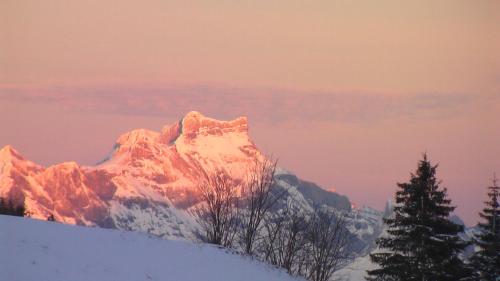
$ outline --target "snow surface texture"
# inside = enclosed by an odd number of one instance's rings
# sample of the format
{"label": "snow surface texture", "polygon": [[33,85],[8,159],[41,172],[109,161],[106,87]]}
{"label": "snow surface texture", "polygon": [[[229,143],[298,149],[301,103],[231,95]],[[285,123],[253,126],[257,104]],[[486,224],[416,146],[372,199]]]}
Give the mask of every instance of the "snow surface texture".
{"label": "snow surface texture", "polygon": [[377,266],[370,261],[369,254],[355,259],[353,262],[336,272],[335,272],[333,276],[333,280],[342,281],[366,281],[365,277],[367,276],[367,270],[371,270],[376,268]]}
{"label": "snow surface texture", "polygon": [[44,280],[59,281],[99,280],[108,281],[116,280],[125,281],[158,280],[189,281],[202,280],[213,281],[262,280],[279,281],[302,280],[290,276],[284,272],[243,256],[236,255],[210,245],[192,244],[186,242],[165,240],[139,233],[105,229],[65,225],[57,223],[0,215],[0,253],[0,280],[17,281]]}

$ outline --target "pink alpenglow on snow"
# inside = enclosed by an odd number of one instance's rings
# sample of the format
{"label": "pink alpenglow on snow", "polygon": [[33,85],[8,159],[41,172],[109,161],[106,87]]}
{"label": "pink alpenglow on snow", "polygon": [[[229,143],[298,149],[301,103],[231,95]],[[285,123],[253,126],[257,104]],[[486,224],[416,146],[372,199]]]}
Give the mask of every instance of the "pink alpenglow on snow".
{"label": "pink alpenglow on snow", "polygon": [[[177,123],[165,127],[159,132],[142,129],[131,131],[120,136],[117,140],[111,155],[96,166],[81,166],[74,162],[61,163],[45,168],[26,159],[10,146],[3,147],[0,156],[0,196],[25,202],[27,208],[34,218],[46,219],[51,214],[57,220],[65,223],[91,225],[109,223],[109,214],[120,207],[114,203],[135,199],[147,200],[175,206],[177,214],[182,217],[189,217],[187,208],[196,204],[199,200],[197,184],[204,174],[213,169],[222,169],[231,174],[234,178],[244,180],[247,169],[255,160],[264,157],[248,136],[248,126],[246,118],[241,117],[231,121],[220,121],[206,117],[197,112],[190,112]],[[182,236],[191,236],[189,229],[178,229]]]}

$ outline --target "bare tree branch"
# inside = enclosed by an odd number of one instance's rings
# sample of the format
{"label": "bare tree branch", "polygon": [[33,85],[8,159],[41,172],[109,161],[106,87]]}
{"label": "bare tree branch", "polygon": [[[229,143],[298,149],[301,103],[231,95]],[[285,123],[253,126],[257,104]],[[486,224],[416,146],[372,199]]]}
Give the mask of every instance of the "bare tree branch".
{"label": "bare tree branch", "polygon": [[307,246],[306,235],[306,231],[309,223],[305,211],[300,209],[295,208],[291,205],[287,205],[286,209],[279,213],[265,219],[265,227],[263,239],[261,244],[263,249],[264,259],[272,264],[286,269],[289,274],[296,275],[300,275],[305,265],[305,259]]}
{"label": "bare tree branch", "polygon": [[325,281],[329,280],[333,273],[348,262],[351,257],[349,247],[353,237],[346,227],[346,221],[343,214],[338,214],[331,210],[324,210],[317,208],[314,212],[309,225],[308,237],[310,264],[309,262],[307,278],[313,281]]}
{"label": "bare tree branch", "polygon": [[198,189],[203,202],[199,212],[200,223],[205,232],[205,238],[207,242],[227,247],[231,247],[236,233],[236,223],[238,211],[238,201],[237,192],[239,185],[225,170],[217,169],[210,173],[207,173],[199,184]]}
{"label": "bare tree branch", "polygon": [[259,238],[261,231],[263,221],[266,215],[277,202],[283,196],[285,192],[278,194],[273,194],[272,189],[275,183],[275,178],[274,178],[277,162],[271,158],[265,158],[261,160],[257,159],[247,172],[247,179],[242,189],[243,207],[240,218],[240,234],[239,232],[240,243],[245,253],[250,255],[253,254],[255,243]]}

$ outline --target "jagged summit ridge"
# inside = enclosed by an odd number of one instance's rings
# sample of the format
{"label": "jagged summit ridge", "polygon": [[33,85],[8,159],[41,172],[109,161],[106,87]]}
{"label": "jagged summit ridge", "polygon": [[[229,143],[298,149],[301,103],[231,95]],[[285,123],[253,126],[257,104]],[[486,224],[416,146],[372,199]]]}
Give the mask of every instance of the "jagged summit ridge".
{"label": "jagged summit ridge", "polygon": [[7,162],[12,160],[13,159],[23,160],[24,158],[23,156],[10,145],[7,145],[0,149],[0,162]]}
{"label": "jagged summit ridge", "polygon": [[181,121],[181,133],[187,135],[195,133],[221,134],[225,132],[248,132],[248,123],[246,117],[240,117],[235,119],[231,121],[221,121],[214,119],[206,117],[200,113],[196,111],[190,111]]}
{"label": "jagged summit ridge", "polygon": [[143,129],[134,130],[122,135],[117,139],[112,156],[100,164],[101,167],[118,162],[133,161],[147,159],[157,163],[164,163],[176,158],[175,162],[200,162],[201,168],[207,168],[205,164],[225,165],[238,162],[238,160],[247,160],[251,157],[260,157],[260,153],[248,134],[248,125],[246,117],[240,117],[230,121],[222,121],[206,117],[199,112],[193,111],[185,115],[180,121],[162,128],[160,132]]}
{"label": "jagged summit ridge", "polygon": [[239,117],[233,120],[227,121],[218,120],[207,117],[196,111],[192,111],[188,113],[176,123],[164,126],[160,132],[144,129],[137,129],[126,133],[120,136],[116,142],[116,146],[129,148],[136,145],[143,146],[148,144],[159,143],[166,145],[175,145],[176,141],[181,137],[185,140],[191,140],[198,137],[209,136],[221,136],[225,134],[240,133],[242,137],[249,140],[248,133],[248,122],[247,117]]}

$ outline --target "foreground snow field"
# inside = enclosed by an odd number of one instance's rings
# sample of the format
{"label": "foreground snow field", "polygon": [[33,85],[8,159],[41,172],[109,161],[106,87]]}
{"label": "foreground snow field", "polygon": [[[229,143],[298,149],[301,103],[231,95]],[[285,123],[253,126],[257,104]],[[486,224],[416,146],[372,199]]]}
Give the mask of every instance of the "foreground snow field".
{"label": "foreground snow field", "polygon": [[129,280],[133,281],[168,280],[181,281],[212,280],[216,281],[233,280],[300,280],[291,277],[284,272],[242,256],[230,253],[212,246],[160,239],[144,234],[106,229],[72,226],[30,219],[0,215],[0,276],[0,280],[45,281],[69,281],[89,280],[98,281]]}
{"label": "foreground snow field", "polygon": [[365,277],[367,276],[367,270],[371,270],[376,268],[374,264],[370,260],[369,254],[365,256],[358,257],[351,263],[345,267],[334,273],[333,278],[334,280],[343,281],[366,281]]}

